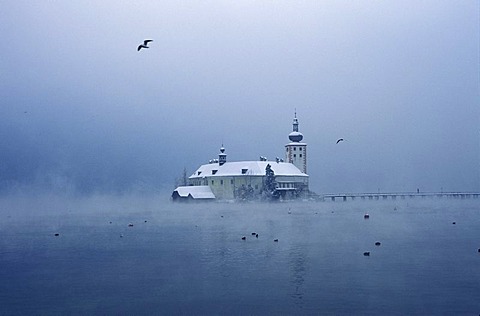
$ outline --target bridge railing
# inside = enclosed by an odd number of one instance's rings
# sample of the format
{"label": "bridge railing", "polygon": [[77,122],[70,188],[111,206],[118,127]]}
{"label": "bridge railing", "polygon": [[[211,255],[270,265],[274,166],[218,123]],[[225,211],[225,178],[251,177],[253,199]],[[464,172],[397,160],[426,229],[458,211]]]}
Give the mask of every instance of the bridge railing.
{"label": "bridge railing", "polygon": [[384,200],[389,199],[396,200],[397,198],[402,199],[424,198],[428,197],[435,198],[442,198],[465,199],[473,198],[476,199],[480,197],[480,192],[388,192],[390,193],[383,192],[381,193],[377,192],[375,193],[330,193],[322,194],[318,195],[318,199],[322,201],[329,200],[333,201],[338,200],[343,200],[343,201],[359,199],[366,200]]}

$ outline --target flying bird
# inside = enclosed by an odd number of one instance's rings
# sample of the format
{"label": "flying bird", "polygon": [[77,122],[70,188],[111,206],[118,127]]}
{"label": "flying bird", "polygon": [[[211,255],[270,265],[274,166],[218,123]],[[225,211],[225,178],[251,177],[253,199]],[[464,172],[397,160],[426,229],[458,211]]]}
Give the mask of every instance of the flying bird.
{"label": "flying bird", "polygon": [[143,48],[150,48],[146,45],[148,45],[148,43],[154,41],[149,39],[148,40],[144,40],[143,44],[142,44],[138,46],[137,51],[139,51]]}
{"label": "flying bird", "polygon": [[345,139],[341,138],[337,140],[336,143],[337,144],[342,141],[345,141],[343,140]]}

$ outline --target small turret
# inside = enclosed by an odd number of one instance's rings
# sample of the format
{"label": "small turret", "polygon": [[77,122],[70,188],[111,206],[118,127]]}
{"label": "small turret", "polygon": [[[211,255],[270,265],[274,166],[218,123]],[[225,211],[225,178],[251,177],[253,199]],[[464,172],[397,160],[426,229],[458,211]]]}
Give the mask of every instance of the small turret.
{"label": "small turret", "polygon": [[226,158],[225,149],[222,143],[222,147],[220,149],[219,160],[218,158],[219,164],[220,166],[227,162]]}

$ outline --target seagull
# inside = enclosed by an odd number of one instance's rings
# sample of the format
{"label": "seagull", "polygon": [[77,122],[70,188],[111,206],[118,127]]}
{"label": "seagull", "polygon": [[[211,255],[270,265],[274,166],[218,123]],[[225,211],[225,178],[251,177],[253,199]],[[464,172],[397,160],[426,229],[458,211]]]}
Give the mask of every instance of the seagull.
{"label": "seagull", "polygon": [[337,144],[342,141],[345,141],[343,140],[345,139],[341,138],[337,140],[336,143]]}
{"label": "seagull", "polygon": [[148,40],[144,40],[143,44],[142,44],[138,46],[137,51],[139,51],[143,48],[150,48],[146,45],[148,45],[148,43],[154,41],[149,39]]}

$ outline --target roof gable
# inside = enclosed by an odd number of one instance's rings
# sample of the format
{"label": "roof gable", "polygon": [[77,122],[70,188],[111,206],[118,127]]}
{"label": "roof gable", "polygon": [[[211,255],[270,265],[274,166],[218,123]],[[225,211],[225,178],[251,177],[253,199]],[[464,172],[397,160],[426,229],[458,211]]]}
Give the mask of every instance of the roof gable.
{"label": "roof gable", "polygon": [[190,195],[195,199],[215,199],[215,196],[211,190],[209,186],[181,186],[177,188],[173,191],[178,193],[180,197],[186,198]]}

